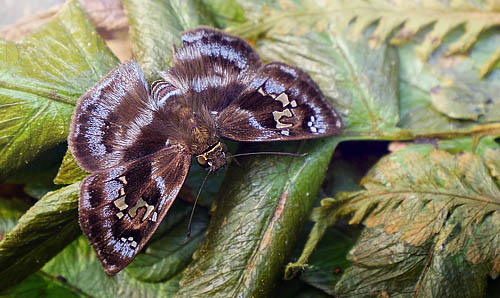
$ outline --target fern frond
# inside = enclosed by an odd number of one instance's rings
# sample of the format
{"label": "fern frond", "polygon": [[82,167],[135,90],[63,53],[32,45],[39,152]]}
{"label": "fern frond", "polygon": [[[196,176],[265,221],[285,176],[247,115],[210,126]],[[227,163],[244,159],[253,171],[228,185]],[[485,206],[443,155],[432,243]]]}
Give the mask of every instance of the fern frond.
{"label": "fern frond", "polygon": [[354,213],[350,223],[363,223],[368,227],[383,227],[386,234],[396,234],[399,241],[415,246],[423,246],[430,241],[440,250],[449,255],[453,255],[462,250],[466,252],[467,259],[474,264],[489,262],[491,277],[500,275],[500,233],[500,190],[497,184],[500,155],[500,150],[488,149],[483,157],[470,153],[455,155],[442,151],[415,146],[392,154],[384,158],[363,178],[362,183],[366,189],[366,193],[360,193],[344,206],[343,214]]}
{"label": "fern frond", "polygon": [[[424,40],[415,50],[418,57],[423,60],[427,60],[432,53],[441,45],[445,37],[453,30],[462,26],[463,32],[460,38],[449,46],[446,55],[462,54],[468,52],[477,40],[479,35],[487,29],[500,25],[500,4],[494,0],[487,0],[481,7],[479,3],[464,0],[450,1],[447,5],[444,1],[432,0],[421,1],[413,0],[333,0],[322,2],[307,0],[303,0],[298,4],[284,0],[279,2],[282,8],[269,11],[269,14],[263,17],[259,24],[252,23],[242,27],[234,28],[236,33],[244,35],[250,32],[255,33],[255,25],[261,33],[273,29],[285,34],[293,30],[300,32],[297,27],[325,28],[325,22],[333,33],[339,33],[347,29],[351,39],[356,40],[362,37],[369,26],[376,24],[376,28],[370,36],[370,43],[371,47],[377,47],[386,42],[396,45],[400,45],[414,38],[425,27],[432,26],[432,30],[426,34]],[[500,58],[500,51],[496,51],[491,58],[481,68],[480,75],[484,76],[495,67]]]}

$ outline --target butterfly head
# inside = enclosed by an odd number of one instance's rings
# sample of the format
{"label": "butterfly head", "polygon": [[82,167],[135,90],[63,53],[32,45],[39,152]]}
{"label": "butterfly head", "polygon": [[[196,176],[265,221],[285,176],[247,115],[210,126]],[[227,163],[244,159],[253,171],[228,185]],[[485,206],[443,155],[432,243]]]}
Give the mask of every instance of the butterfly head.
{"label": "butterfly head", "polygon": [[215,145],[211,146],[201,154],[196,156],[197,161],[201,166],[205,168],[211,172],[215,172],[219,169],[226,166],[227,162],[227,148],[224,144],[219,141]]}

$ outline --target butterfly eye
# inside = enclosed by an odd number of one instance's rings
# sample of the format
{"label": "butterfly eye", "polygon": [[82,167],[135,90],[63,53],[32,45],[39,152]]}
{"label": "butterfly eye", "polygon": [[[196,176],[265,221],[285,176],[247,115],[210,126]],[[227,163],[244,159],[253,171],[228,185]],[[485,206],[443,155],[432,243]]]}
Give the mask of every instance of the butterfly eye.
{"label": "butterfly eye", "polygon": [[197,161],[201,166],[206,167],[207,165],[207,160],[205,156],[203,155],[198,155],[197,157]]}

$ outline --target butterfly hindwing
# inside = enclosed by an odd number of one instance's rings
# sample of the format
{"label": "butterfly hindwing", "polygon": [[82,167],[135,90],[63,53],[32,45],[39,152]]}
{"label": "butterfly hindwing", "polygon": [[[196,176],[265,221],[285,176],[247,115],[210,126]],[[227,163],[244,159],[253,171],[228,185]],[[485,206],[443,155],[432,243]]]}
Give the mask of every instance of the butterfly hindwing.
{"label": "butterfly hindwing", "polygon": [[218,112],[224,108],[242,92],[252,80],[261,65],[260,58],[250,45],[240,38],[210,28],[202,27],[186,32],[182,35],[183,46],[175,52],[173,67],[161,74],[165,80],[171,83],[188,95],[192,103],[202,103],[209,111]]}
{"label": "butterfly hindwing", "polygon": [[179,144],[173,144],[159,151],[130,163],[116,166],[90,176],[83,181],[80,194],[80,223],[82,230],[89,240],[103,266],[108,274],[114,274],[122,269],[134,259],[154,233],[173,202],[183,184],[189,169],[191,157]]}
{"label": "butterfly hindwing", "polygon": [[273,62],[262,67],[247,88],[225,109],[216,118],[218,128],[221,136],[237,141],[269,141],[306,139],[331,135],[339,131],[343,125],[340,115],[333,109],[322,93],[318,86],[306,73],[299,69],[279,62]]}
{"label": "butterfly hindwing", "polygon": [[[92,88],[80,97],[74,112],[68,140],[70,148],[80,167],[90,172],[94,172],[115,166],[122,163],[131,161],[157,151],[162,148],[168,137],[162,129],[161,120],[156,110],[156,104],[149,95],[148,87],[141,70],[135,61],[129,61],[120,65],[103,78]],[[150,138],[149,135],[155,135],[155,138]]]}

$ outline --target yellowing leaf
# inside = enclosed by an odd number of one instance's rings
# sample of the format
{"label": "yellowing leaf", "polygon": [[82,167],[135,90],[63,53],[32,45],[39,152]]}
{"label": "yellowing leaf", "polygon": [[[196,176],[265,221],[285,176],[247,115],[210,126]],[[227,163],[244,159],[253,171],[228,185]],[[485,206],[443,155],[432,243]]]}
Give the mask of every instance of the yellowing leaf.
{"label": "yellowing leaf", "polygon": [[71,184],[79,181],[86,177],[89,173],[80,168],[76,162],[70,150],[67,150],[61,165],[57,174],[54,180],[54,184]]}
{"label": "yellowing leaf", "polygon": [[[363,290],[373,294],[387,289],[389,294],[396,292],[407,291],[417,297],[426,297],[433,291],[448,293],[444,296],[457,296],[467,292],[468,297],[477,296],[483,292],[487,274],[496,278],[500,271],[500,190],[495,180],[500,159],[496,150],[485,150],[486,165],[481,156],[468,152],[455,155],[434,149],[430,146],[413,146],[385,157],[374,167],[362,181],[365,191],[353,194],[348,203],[341,207],[337,214],[355,213],[350,223],[363,223],[367,228],[348,257],[355,263],[346,273],[335,289],[339,295],[354,295],[362,292],[357,286],[361,286],[363,278],[369,279]],[[477,287],[470,287],[471,281],[463,281],[467,275],[475,281]],[[450,280],[462,280],[464,284],[457,283]],[[398,286],[403,278],[407,281]],[[443,281],[444,275],[449,280]]]}

